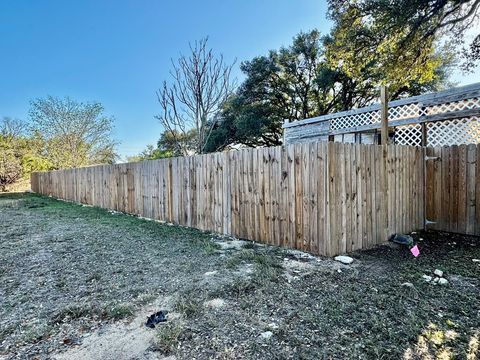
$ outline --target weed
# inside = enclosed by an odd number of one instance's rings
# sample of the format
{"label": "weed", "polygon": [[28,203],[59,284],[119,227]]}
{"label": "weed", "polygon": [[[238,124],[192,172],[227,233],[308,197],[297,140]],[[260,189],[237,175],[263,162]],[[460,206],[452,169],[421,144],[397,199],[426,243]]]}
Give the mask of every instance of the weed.
{"label": "weed", "polygon": [[155,300],[158,296],[157,294],[151,293],[142,293],[144,294],[140,294],[135,301],[136,304],[142,305],[150,303]]}
{"label": "weed", "polygon": [[211,255],[215,253],[220,249],[220,245],[210,239],[201,239],[199,241],[204,251],[207,255]]}
{"label": "weed", "polygon": [[88,277],[86,281],[87,283],[92,282],[99,281],[101,278],[101,274],[98,272],[94,272],[93,274]]}
{"label": "weed", "polygon": [[61,276],[60,277],[55,284],[55,286],[59,289],[65,288],[66,287],[68,282],[66,278],[67,277]]}
{"label": "weed", "polygon": [[49,336],[52,330],[52,326],[48,324],[44,323],[36,323],[31,325],[27,325],[22,331],[21,336],[19,340],[25,343],[34,343],[40,340]]}
{"label": "weed", "polygon": [[244,249],[255,249],[257,247],[254,242],[249,242],[245,243],[242,247]]}
{"label": "weed", "polygon": [[130,316],[133,315],[134,311],[133,306],[129,304],[118,304],[106,310],[105,317],[111,319],[115,320],[119,320]]}
{"label": "weed", "polygon": [[189,290],[183,292],[178,295],[174,304],[174,309],[187,317],[191,317],[195,315],[202,307],[202,303],[198,294],[195,294],[193,290]]}
{"label": "weed", "polygon": [[261,265],[257,265],[255,268],[255,271],[253,275],[253,281],[259,286],[266,286],[271,283],[275,283],[279,280],[283,270],[275,265],[271,264],[265,264]]}
{"label": "weed", "polygon": [[228,259],[226,264],[228,268],[232,268],[236,267],[242,263],[253,263],[257,265],[261,268],[275,267],[280,268],[281,266],[278,259],[270,253],[266,253],[258,251],[251,249],[243,249]]}
{"label": "weed", "polygon": [[83,318],[114,318],[114,316],[110,315],[110,311],[112,311],[102,307],[88,304],[79,305],[75,304],[66,307],[57,312],[55,316],[51,320],[51,324],[58,323],[67,322],[71,320],[75,320]]}
{"label": "weed", "polygon": [[69,320],[73,320],[82,318],[91,315],[93,311],[92,307],[88,306],[72,305],[60,310],[52,319],[52,323],[61,323]]}
{"label": "weed", "polygon": [[9,326],[1,327],[0,330],[0,343],[8,336],[14,333],[16,328],[14,325],[7,325]]}
{"label": "weed", "polygon": [[153,348],[158,351],[166,355],[171,354],[185,336],[186,334],[186,330],[184,324],[180,322],[169,322],[157,327],[159,331],[158,330],[157,338],[154,342]]}
{"label": "weed", "polygon": [[252,280],[251,278],[237,278],[231,283],[225,286],[224,285],[223,291],[226,293],[238,298],[246,295],[254,291],[255,289],[255,284]]}

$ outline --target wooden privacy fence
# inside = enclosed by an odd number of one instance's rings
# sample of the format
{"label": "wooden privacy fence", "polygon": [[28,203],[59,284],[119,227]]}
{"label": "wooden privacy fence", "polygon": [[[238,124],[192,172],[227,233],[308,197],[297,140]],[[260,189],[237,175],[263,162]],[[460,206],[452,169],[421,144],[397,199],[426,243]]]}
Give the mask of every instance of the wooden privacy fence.
{"label": "wooden privacy fence", "polygon": [[435,222],[428,227],[438,230],[473,235],[480,235],[480,145],[465,145],[445,147],[426,148],[426,219]]}
{"label": "wooden privacy fence", "polygon": [[324,255],[333,255],[370,247],[386,241],[390,234],[424,228],[424,148],[393,145],[386,146],[319,142],[276,147],[253,149],[114,165],[104,165],[32,174],[32,191],[45,195],[129,213],[270,244],[285,246]]}

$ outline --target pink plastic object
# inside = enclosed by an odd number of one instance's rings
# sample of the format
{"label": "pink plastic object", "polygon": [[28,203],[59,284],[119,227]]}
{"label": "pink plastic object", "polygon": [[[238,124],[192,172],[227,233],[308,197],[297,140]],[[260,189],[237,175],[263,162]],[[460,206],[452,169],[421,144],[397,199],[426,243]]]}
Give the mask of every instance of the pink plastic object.
{"label": "pink plastic object", "polygon": [[415,245],[415,246],[410,249],[410,250],[414,257],[418,257],[420,253],[419,249],[417,245]]}

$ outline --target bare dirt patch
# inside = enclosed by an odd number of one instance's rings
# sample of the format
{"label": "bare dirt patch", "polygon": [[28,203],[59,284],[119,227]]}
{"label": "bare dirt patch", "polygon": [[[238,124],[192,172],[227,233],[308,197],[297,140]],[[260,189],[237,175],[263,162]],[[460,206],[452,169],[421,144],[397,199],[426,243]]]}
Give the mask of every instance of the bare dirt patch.
{"label": "bare dirt patch", "polygon": [[[480,326],[480,262],[480,244],[478,238],[430,232],[414,235],[421,249],[421,256],[415,260],[405,248],[384,246],[350,255],[356,260],[349,266],[328,259],[314,257],[300,252],[238,241],[178,226],[171,226],[91,207],[85,207],[33,195],[0,195],[0,356],[8,359],[25,358],[160,359],[168,357],[179,359],[284,359],[355,358],[359,359],[440,358],[475,358],[479,356],[478,349]],[[143,325],[147,316],[160,309],[168,310],[167,321],[150,330]],[[446,287],[422,280],[422,275],[432,275],[439,268],[449,282]]]}
{"label": "bare dirt patch", "polygon": [[[108,360],[131,359],[143,360],[154,359],[166,359],[168,358],[157,352],[150,351],[150,347],[155,339],[155,332],[145,326],[145,319],[159,308],[165,309],[170,307],[167,300],[162,301],[159,297],[151,304],[142,308],[133,319],[123,322],[119,322],[108,324],[103,327],[99,330],[82,337],[81,343],[61,353],[53,355],[53,359],[61,360],[78,359],[101,359]],[[177,316],[170,314],[170,320],[174,320]]]}

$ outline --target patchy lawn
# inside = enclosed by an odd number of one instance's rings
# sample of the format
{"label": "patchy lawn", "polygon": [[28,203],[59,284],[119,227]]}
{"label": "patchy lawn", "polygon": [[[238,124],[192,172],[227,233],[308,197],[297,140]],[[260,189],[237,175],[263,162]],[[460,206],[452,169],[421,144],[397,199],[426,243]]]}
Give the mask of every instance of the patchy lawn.
{"label": "patchy lawn", "polygon": [[[480,355],[480,262],[480,242],[478,238],[429,232],[415,235],[421,250],[420,258],[414,259],[407,249],[387,246],[352,254],[355,260],[350,267],[326,258],[317,258],[298,252],[227,239],[197,230],[145,220],[96,208],[76,205],[30,194],[0,194],[0,358],[42,358],[155,359],[160,358],[195,359],[259,359],[318,358],[349,359],[453,358],[477,359]],[[152,329],[142,326],[147,316],[160,309],[168,311],[167,321]],[[449,284],[444,286],[426,282],[421,275],[432,275],[436,268],[443,270]]]}

